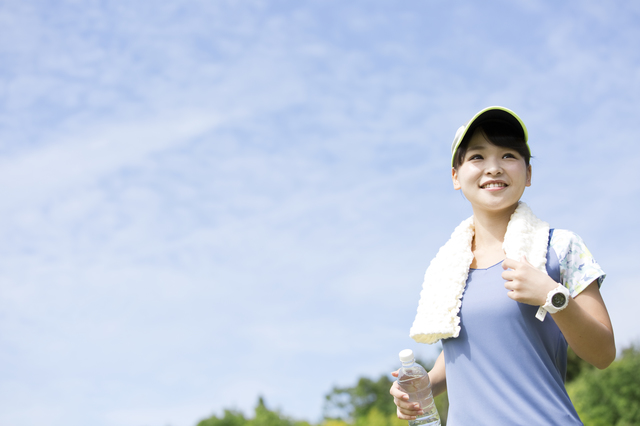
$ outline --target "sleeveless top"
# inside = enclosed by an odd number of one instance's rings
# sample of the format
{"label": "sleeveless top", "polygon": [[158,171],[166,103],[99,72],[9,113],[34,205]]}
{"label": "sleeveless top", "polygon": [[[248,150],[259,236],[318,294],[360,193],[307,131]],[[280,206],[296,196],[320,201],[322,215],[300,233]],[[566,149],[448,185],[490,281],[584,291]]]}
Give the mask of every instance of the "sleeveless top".
{"label": "sleeveless top", "polygon": [[[461,329],[458,337],[443,340],[449,408],[447,426],[495,425],[552,425],[565,426],[582,424],[569,398],[564,385],[567,357],[567,342],[550,315],[542,322],[535,318],[538,307],[517,302],[508,297],[504,284],[502,262],[486,269],[470,269],[460,311]],[[606,275],[595,261],[579,236],[569,231],[551,229],[546,268],[551,278],[567,287],[573,298],[594,281],[601,283]]]}

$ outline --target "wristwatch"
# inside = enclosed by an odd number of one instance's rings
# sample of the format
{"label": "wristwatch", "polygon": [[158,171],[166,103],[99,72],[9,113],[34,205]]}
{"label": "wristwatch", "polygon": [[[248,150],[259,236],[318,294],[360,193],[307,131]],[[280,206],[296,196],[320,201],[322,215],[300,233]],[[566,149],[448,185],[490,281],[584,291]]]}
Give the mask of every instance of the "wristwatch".
{"label": "wristwatch", "polygon": [[553,314],[558,312],[566,308],[569,302],[570,297],[570,293],[568,289],[559,283],[558,286],[547,293],[546,303],[539,308],[536,317],[541,321],[543,321],[547,312]]}

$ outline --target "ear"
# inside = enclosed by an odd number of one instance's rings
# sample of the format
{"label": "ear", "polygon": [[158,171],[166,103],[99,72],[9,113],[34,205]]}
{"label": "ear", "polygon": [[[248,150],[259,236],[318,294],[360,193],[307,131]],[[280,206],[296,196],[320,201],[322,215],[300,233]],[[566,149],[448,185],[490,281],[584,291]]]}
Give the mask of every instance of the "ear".
{"label": "ear", "polygon": [[456,169],[452,167],[452,176],[453,186],[455,190],[460,190],[461,188],[460,182],[458,180],[457,173]]}
{"label": "ear", "polygon": [[526,187],[527,187],[531,186],[532,168],[532,167],[530,164],[527,168],[527,172]]}

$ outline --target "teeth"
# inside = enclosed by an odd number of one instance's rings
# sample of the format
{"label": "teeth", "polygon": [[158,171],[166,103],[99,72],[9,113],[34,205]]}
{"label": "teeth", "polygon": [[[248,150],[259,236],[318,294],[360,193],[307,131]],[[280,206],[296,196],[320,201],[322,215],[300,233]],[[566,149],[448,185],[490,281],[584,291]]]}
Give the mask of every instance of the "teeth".
{"label": "teeth", "polygon": [[503,183],[490,183],[485,185],[484,184],[483,188],[491,188],[500,187],[504,187],[507,185]]}

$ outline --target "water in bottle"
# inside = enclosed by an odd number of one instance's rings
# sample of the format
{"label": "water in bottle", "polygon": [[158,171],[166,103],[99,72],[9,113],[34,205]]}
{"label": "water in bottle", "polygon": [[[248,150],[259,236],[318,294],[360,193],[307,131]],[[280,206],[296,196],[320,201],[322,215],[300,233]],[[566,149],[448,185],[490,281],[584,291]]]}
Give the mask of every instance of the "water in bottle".
{"label": "water in bottle", "polygon": [[429,376],[424,368],[419,364],[415,362],[414,354],[411,349],[405,349],[399,354],[402,365],[398,375],[398,381],[399,385],[409,396],[409,401],[414,402],[418,402],[424,413],[415,419],[409,421],[409,426],[440,426],[441,424],[439,415],[433,398]]}

